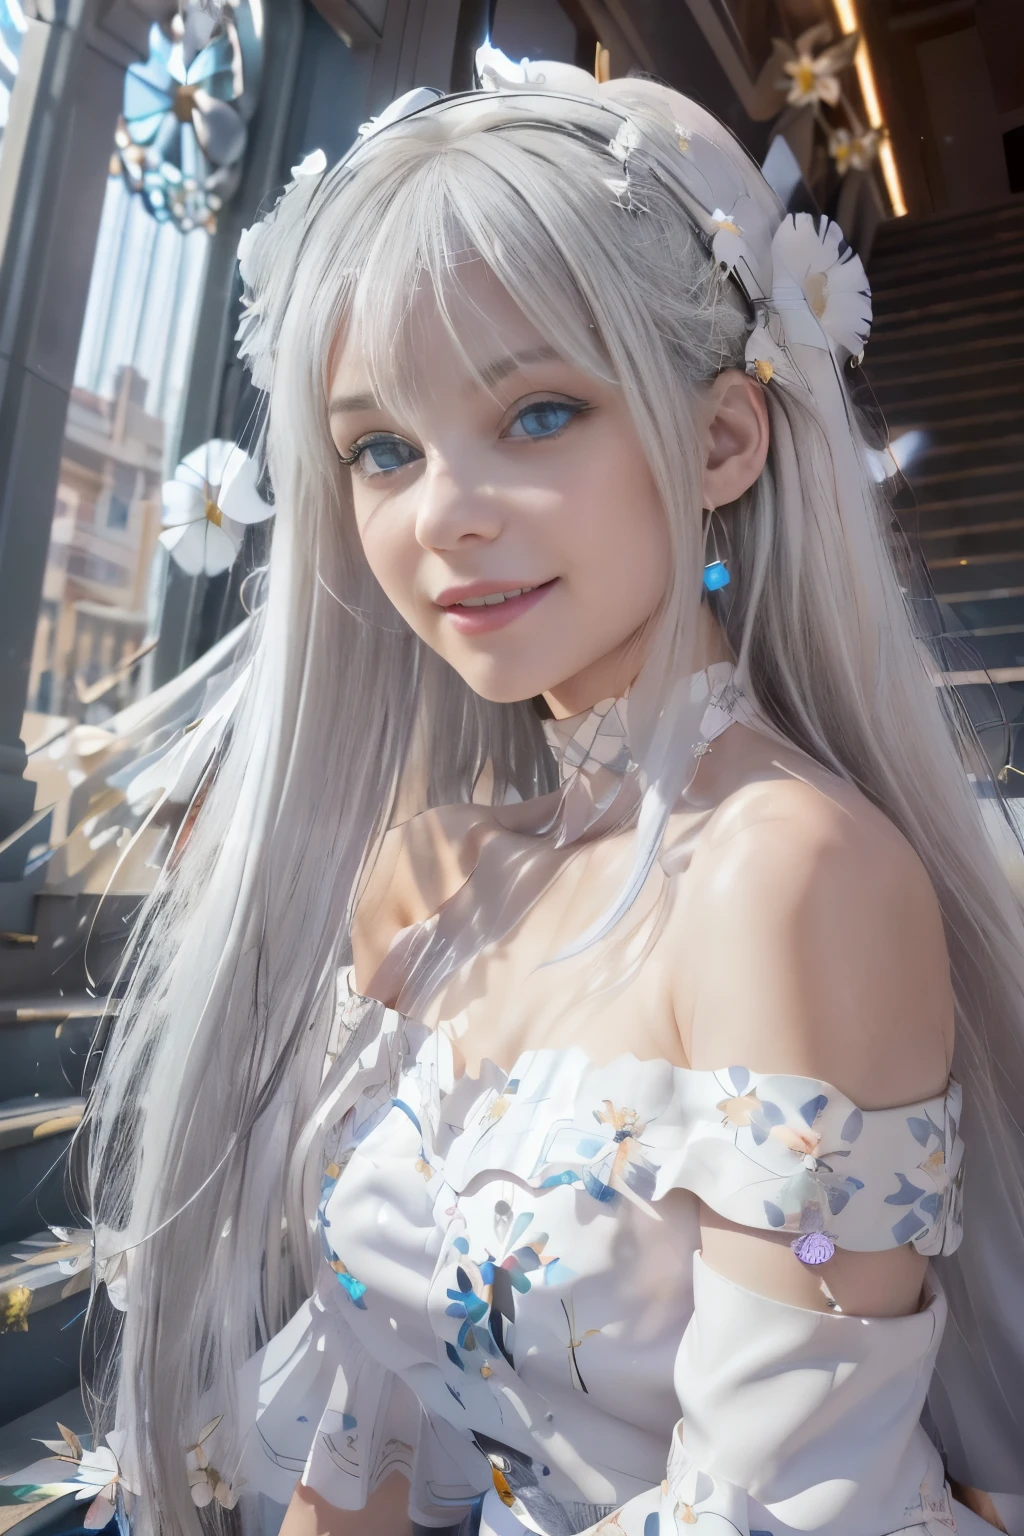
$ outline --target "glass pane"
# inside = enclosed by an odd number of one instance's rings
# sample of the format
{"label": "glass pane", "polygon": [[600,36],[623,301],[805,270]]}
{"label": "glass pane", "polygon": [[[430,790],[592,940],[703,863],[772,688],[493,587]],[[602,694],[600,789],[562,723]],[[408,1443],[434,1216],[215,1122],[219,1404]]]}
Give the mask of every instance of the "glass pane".
{"label": "glass pane", "polygon": [[159,542],[162,482],[173,474],[179,420],[209,248],[209,235],[202,229],[183,234],[170,223],[158,223],[117,173],[108,183],[66,428],[53,525],[29,685],[28,709],[33,714],[98,724],[150,690],[150,658],[158,635],[166,556]]}
{"label": "glass pane", "polygon": [[18,67],[22,37],[26,29],[26,21],[19,0],[0,0],[0,143],[7,124],[11,96]]}

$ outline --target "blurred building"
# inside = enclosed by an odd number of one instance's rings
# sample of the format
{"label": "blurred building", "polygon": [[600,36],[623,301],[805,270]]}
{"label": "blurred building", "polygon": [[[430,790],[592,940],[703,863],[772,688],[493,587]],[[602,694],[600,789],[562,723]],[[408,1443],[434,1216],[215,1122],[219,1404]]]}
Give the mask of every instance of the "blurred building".
{"label": "blurred building", "polygon": [[151,589],[151,566],[159,530],[165,422],[143,409],[148,382],[128,366],[118,370],[114,397],[106,399],[74,387],[70,399],[57,496],[29,681],[29,707],[40,713],[97,719],[126,703],[132,676],[143,660],[152,615],[146,604]]}

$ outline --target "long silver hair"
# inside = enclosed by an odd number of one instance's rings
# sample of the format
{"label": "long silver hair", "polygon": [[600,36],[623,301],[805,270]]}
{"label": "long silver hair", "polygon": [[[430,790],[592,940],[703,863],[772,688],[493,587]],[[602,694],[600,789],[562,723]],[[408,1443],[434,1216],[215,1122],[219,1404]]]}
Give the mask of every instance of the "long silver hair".
{"label": "long silver hair", "polygon": [[[183,1536],[222,1516],[192,1505],[184,1456],[204,1421],[222,1412],[220,1464],[230,1473],[234,1373],[309,1293],[314,1257],[294,1159],[317,1100],[357,887],[412,780],[422,805],[468,801],[488,764],[496,800],[550,788],[552,764],[530,702],[497,706],[477,696],[409,631],[371,576],[356,533],[347,481],[327,429],[326,386],[335,338],[355,326],[381,397],[401,406],[419,369],[406,325],[412,291],[431,284],[442,313],[466,257],[484,262],[562,355],[621,388],[658,485],[676,554],[653,671],[646,742],[687,652],[703,565],[696,410],[704,386],[724,368],[741,367],[753,318],[696,234],[670,166],[680,123],[696,127],[729,156],[750,197],[776,225],[783,213],[742,147],[695,104],[646,81],[605,84],[599,100],[497,98],[475,117],[426,112],[371,136],[336,172],[300,181],[285,195],[251,255],[250,352],[258,352],[270,401],[266,452],[277,507],[267,602],[256,625],[248,688],[204,784],[201,810],[147,905],[124,966],[121,1000],[86,1124],[92,1218],[107,1245],[130,1250],[129,1308],[123,1318],[93,1296],[90,1354],[97,1430],[128,1432],[138,1531]],[[811,400],[776,380],[766,386],[772,441],[767,467],[751,491],[725,513],[734,599],[723,621],[752,695],[781,732],[884,810],[923,859],[944,911],[957,1001],[956,1073],[964,1083],[970,1164],[962,1254],[941,1262],[953,1316],[939,1377],[975,1381],[980,1409],[972,1421],[933,1403],[954,1475],[989,1488],[1024,1440],[1024,1330],[1012,1327],[1007,1308],[1024,1268],[1024,923],[977,801],[988,770],[955,697],[938,686],[908,610],[888,522],[853,427],[840,445]],[[608,106],[637,129],[628,205],[608,187],[622,171],[609,149]],[[664,750],[650,773],[670,803],[676,766]],[[426,771],[410,774],[419,742]]]}

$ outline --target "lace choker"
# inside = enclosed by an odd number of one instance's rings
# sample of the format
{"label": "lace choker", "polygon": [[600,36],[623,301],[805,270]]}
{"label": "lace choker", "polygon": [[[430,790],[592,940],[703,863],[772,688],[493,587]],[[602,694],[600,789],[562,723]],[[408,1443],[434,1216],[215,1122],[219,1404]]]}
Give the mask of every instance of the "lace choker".
{"label": "lace choker", "polygon": [[[637,766],[631,752],[626,728],[627,700],[623,698],[602,700],[589,710],[564,719],[547,719],[543,723],[545,737],[558,762],[560,780],[563,784],[580,772],[588,775],[601,770],[620,778]],[[731,661],[713,664],[691,678],[691,696],[696,702],[702,698],[707,701],[693,752],[698,757],[709,751],[711,742],[735,720],[750,720],[752,712],[735,678],[735,668]]]}

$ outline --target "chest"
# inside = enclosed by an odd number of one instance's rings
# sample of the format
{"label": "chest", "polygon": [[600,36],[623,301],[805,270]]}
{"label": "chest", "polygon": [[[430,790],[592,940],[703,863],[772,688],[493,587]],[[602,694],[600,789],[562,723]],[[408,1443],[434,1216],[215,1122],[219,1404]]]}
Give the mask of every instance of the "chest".
{"label": "chest", "polygon": [[[627,1051],[643,1059],[663,1059],[686,1066],[680,1035],[680,998],[685,1016],[685,977],[694,960],[685,947],[686,911],[695,899],[683,838],[674,840],[670,857],[656,863],[628,912],[605,940],[572,959],[555,958],[613,905],[630,880],[636,844],[632,833],[581,849],[554,869],[530,872],[542,888],[524,915],[507,932],[458,965],[417,1013],[432,1028],[443,1027],[454,1043],[458,1070],[475,1074],[485,1058],[507,1064],[529,1050],[583,1048],[591,1061],[606,1062]],[[489,871],[481,866],[459,896],[474,905],[484,902]],[[514,857],[492,856],[492,867],[516,870]]]}
{"label": "chest", "polygon": [[[441,1097],[430,1065],[422,1061],[363,1122],[351,1116],[336,1153],[343,1170],[327,1189],[319,1214],[326,1250],[351,1307],[350,1321],[375,1359],[412,1379],[428,1371],[442,1408],[458,1417],[464,1409],[486,1433],[492,1411],[511,1393],[538,1414],[565,1398],[614,1414],[628,1383],[644,1385],[638,1428],[663,1426],[671,1407],[673,1358],[692,1311],[691,1266],[699,1235],[696,1199],[681,1189],[652,1204],[644,1125],[632,1103],[596,1099],[597,1117],[571,1113],[567,1094],[547,1064],[543,1077],[508,1078],[485,1064],[477,1081],[464,1078]],[[524,1103],[511,1107],[518,1094],[539,1096],[535,1114]]]}

